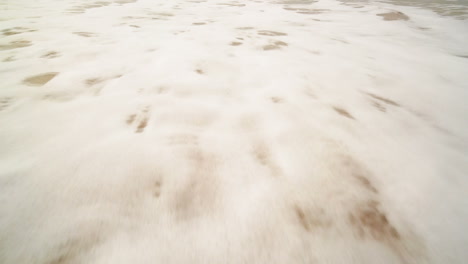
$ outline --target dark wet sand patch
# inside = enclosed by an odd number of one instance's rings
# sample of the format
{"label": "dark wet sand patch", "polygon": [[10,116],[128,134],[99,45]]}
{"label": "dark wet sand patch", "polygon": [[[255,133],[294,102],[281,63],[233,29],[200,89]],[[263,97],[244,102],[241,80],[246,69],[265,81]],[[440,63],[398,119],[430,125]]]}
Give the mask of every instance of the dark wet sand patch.
{"label": "dark wet sand patch", "polygon": [[255,28],[253,27],[239,27],[235,29],[242,30],[251,30]]}
{"label": "dark wet sand patch", "polygon": [[133,125],[138,119],[137,125],[134,131],[136,133],[142,133],[147,126],[149,118],[149,106],[146,106],[137,113],[130,114],[125,120],[125,123],[129,126]]}
{"label": "dark wet sand patch", "polygon": [[97,36],[97,34],[89,32],[73,32],[73,34],[84,37],[93,37]]}
{"label": "dark wet sand patch", "polygon": [[308,11],[301,11],[296,13],[300,14],[304,14],[309,15],[316,14],[320,14],[326,11],[327,10],[312,10]]}
{"label": "dark wet sand patch", "polygon": [[308,222],[306,221],[306,217],[302,209],[297,206],[294,207],[294,208],[296,215],[299,220],[300,224],[306,231],[310,231],[310,228]]}
{"label": "dark wet sand patch", "polygon": [[271,176],[276,177],[281,176],[282,174],[282,170],[276,162],[273,156],[273,154],[271,150],[268,145],[261,141],[258,141],[253,147],[253,154],[255,158],[260,164],[261,165],[269,169]]}
{"label": "dark wet sand patch", "polygon": [[366,93],[373,98],[385,103],[388,104],[395,106],[400,106],[400,104],[399,104],[394,101],[387,98],[386,98],[379,96],[376,95],[371,93]]}
{"label": "dark wet sand patch", "polygon": [[131,114],[131,116],[130,114],[126,120],[126,123],[129,125],[131,125],[134,121],[136,117],[136,114]]}
{"label": "dark wet sand patch", "polygon": [[285,0],[283,1],[278,1],[277,4],[282,4],[297,5],[301,5],[312,4],[318,2],[318,0]]}
{"label": "dark wet sand patch", "polygon": [[280,97],[279,97],[274,96],[270,98],[273,103],[280,103],[284,102],[284,99]]}
{"label": "dark wet sand patch", "polygon": [[36,30],[31,29],[23,27],[15,27],[11,28],[5,29],[0,32],[2,32],[4,36],[8,36],[20,34],[28,32],[35,32]]}
{"label": "dark wet sand patch", "polygon": [[10,56],[2,60],[2,62],[8,62],[15,61],[14,56]]}
{"label": "dark wet sand patch", "polygon": [[116,1],[116,3],[121,4],[135,3],[137,0],[120,0]]}
{"label": "dark wet sand patch", "polygon": [[348,175],[352,177],[355,183],[356,183],[368,193],[378,194],[378,191],[376,187],[370,179],[372,175],[371,172],[366,169],[363,165],[350,155],[338,155],[335,159],[338,163],[336,167],[341,169],[343,174]]}
{"label": "dark wet sand patch", "polygon": [[126,121],[127,125],[131,125],[136,119],[140,119],[139,120],[138,124],[135,130],[135,133],[142,133],[147,126],[149,118],[149,106],[146,106],[141,110],[139,114],[133,114],[128,117],[127,117]]}
{"label": "dark wet sand patch", "polygon": [[58,72],[48,72],[50,73],[45,73],[29,77],[23,80],[23,83],[34,86],[41,86],[47,83],[51,80],[57,75],[58,75]]}
{"label": "dark wet sand patch", "polygon": [[161,193],[161,188],[162,182],[159,180],[154,183],[154,188],[153,195],[155,198],[159,198]]}
{"label": "dark wet sand patch", "polygon": [[372,101],[372,105],[380,111],[382,112],[386,112],[386,110],[385,106],[384,106],[376,101]]}
{"label": "dark wet sand patch", "polygon": [[110,5],[112,3],[103,1],[99,1],[97,2],[75,6],[69,9],[67,9],[68,13],[81,14],[83,13],[88,9],[98,8]]}
{"label": "dark wet sand patch", "polygon": [[9,43],[11,44],[4,45],[0,45],[0,50],[6,50],[20,48],[31,46],[33,44],[29,41],[22,40],[24,41],[13,41]]}
{"label": "dark wet sand patch", "polygon": [[338,107],[333,107],[334,110],[339,114],[346,117],[351,119],[355,119],[349,112],[342,108]]}
{"label": "dark wet sand patch", "polygon": [[238,46],[242,45],[242,42],[231,42],[230,45],[233,46]]}
{"label": "dark wet sand patch", "polygon": [[170,17],[174,16],[173,14],[169,13],[160,12],[158,13],[151,13],[151,15],[166,17]]}
{"label": "dark wet sand patch", "polygon": [[5,109],[11,104],[12,98],[10,97],[4,97],[0,98],[0,111],[4,110]]}
{"label": "dark wet sand patch", "polygon": [[200,74],[204,74],[204,71],[201,69],[196,69],[196,71],[195,69],[196,73]]}
{"label": "dark wet sand patch", "polygon": [[85,82],[88,86],[93,86],[93,85],[101,83],[105,81],[105,79],[99,78],[88,78],[90,79],[86,79]]}
{"label": "dark wet sand patch", "polygon": [[192,23],[192,25],[204,25],[207,23],[203,22],[194,22],[196,23]]}
{"label": "dark wet sand patch", "polygon": [[146,117],[144,117],[140,122],[138,125],[137,130],[136,128],[136,133],[142,133],[146,127],[148,122],[148,118]]}
{"label": "dark wet sand patch", "polygon": [[167,93],[170,89],[169,87],[165,86],[160,86],[156,89],[156,93],[158,94],[162,94]]}
{"label": "dark wet sand patch", "polygon": [[277,50],[287,46],[289,45],[285,42],[281,41],[275,41],[271,44],[265,45],[261,48],[266,51],[273,50]]}
{"label": "dark wet sand patch", "polygon": [[[84,81],[85,84],[89,86],[93,86],[110,80],[115,79],[122,77],[122,75],[114,75],[116,76],[104,77],[99,77],[89,78]],[[98,90],[97,92],[98,94],[100,90]]]}
{"label": "dark wet sand patch", "polygon": [[273,50],[277,50],[282,48],[276,45],[266,45],[261,48],[266,51]]}
{"label": "dark wet sand patch", "polygon": [[348,154],[339,154],[334,157],[330,168],[337,168],[336,174],[346,181],[352,179],[348,183],[354,188],[358,187],[360,196],[356,196],[352,190],[349,194],[349,203],[346,207],[347,212],[340,218],[346,221],[354,236],[358,240],[364,240],[370,242],[378,242],[384,245],[400,256],[404,253],[412,253],[405,250],[407,245],[405,241],[401,239],[400,233],[391,222],[386,213],[379,198],[379,191],[373,180],[372,173],[357,160]]}
{"label": "dark wet sand patch", "polygon": [[268,36],[285,36],[288,34],[281,32],[265,30],[259,30],[258,33],[259,35]]}
{"label": "dark wet sand patch", "polygon": [[85,5],[82,7],[87,8],[95,8],[100,7],[103,5],[95,4],[88,4],[90,5]]}
{"label": "dark wet sand patch", "polygon": [[59,102],[64,102],[72,100],[75,98],[76,98],[76,94],[72,93],[60,92],[55,92],[57,93],[52,93],[43,95],[41,98],[43,100]]}
{"label": "dark wet sand patch", "polygon": [[331,10],[327,9],[317,9],[299,8],[285,7],[284,9],[286,10],[295,12],[299,14],[320,14]]}
{"label": "dark wet sand patch", "polygon": [[281,41],[275,41],[274,44],[278,46],[287,46],[289,45],[285,42]]}
{"label": "dark wet sand patch", "polygon": [[314,55],[319,55],[323,54],[319,51],[315,50],[311,51],[308,52]]}
{"label": "dark wet sand patch", "polygon": [[87,4],[80,6],[88,9],[94,8],[97,8],[109,5],[110,4],[109,2],[99,1],[100,2],[96,2],[91,4]]}
{"label": "dark wet sand patch", "polygon": [[377,14],[377,16],[381,16],[386,21],[391,21],[402,20],[406,21],[409,20],[409,17],[403,13],[398,11],[394,11],[392,12]]}
{"label": "dark wet sand patch", "polygon": [[175,194],[171,210],[175,213],[176,220],[181,221],[186,221],[205,215],[212,213],[214,211],[221,194],[218,189],[217,178],[217,164],[218,162],[216,156],[205,152],[197,147],[189,151],[186,156],[189,173],[187,181],[182,186]]}
{"label": "dark wet sand patch", "polygon": [[73,34],[84,37],[93,37],[97,35],[95,33],[87,32],[73,32]]}
{"label": "dark wet sand patch", "polygon": [[358,167],[359,166],[354,165],[354,169],[352,166],[352,174],[353,176],[362,187],[371,192],[377,194],[378,192],[377,188],[374,185],[369,179],[364,172],[363,169]]}
{"label": "dark wet sand patch", "polygon": [[51,52],[48,52],[41,56],[41,58],[55,58],[60,56],[60,54],[59,53],[54,51],[49,51]]}
{"label": "dark wet sand patch", "polygon": [[354,229],[359,238],[364,239],[368,238],[372,238],[378,241],[387,242],[394,240],[399,240],[400,236],[399,232],[391,225],[387,218],[386,214],[379,209],[380,203],[374,200],[370,200],[368,201],[357,206],[357,207],[354,211],[349,213],[348,219],[351,225]]}
{"label": "dark wet sand patch", "polygon": [[305,8],[297,8],[287,7],[282,8],[289,11],[308,11],[311,9]]}
{"label": "dark wet sand patch", "polygon": [[309,211],[302,208],[297,205],[293,207],[295,215],[298,220],[300,225],[305,231],[310,232],[314,230],[327,228],[331,227],[332,223],[326,216],[325,214],[325,210],[321,209],[317,209],[312,212]]}
{"label": "dark wet sand patch", "polygon": [[348,44],[350,43],[348,41],[337,38],[330,38],[333,40],[341,43]]}
{"label": "dark wet sand patch", "polygon": [[241,7],[245,6],[245,4],[233,3],[218,3],[217,5],[233,6],[234,7]]}
{"label": "dark wet sand patch", "polygon": [[[150,18],[149,17],[143,16],[124,16],[126,17],[122,17],[122,19],[129,19],[127,20],[134,19],[142,19],[146,20]],[[154,19],[159,19],[157,18],[151,18]]]}

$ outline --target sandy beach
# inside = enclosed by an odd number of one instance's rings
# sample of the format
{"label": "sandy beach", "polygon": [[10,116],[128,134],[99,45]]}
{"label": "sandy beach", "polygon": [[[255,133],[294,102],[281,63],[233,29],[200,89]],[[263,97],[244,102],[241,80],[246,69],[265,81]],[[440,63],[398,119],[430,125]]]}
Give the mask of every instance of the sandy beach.
{"label": "sandy beach", "polygon": [[100,1],[0,0],[0,264],[208,263],[413,264],[463,264],[468,262],[468,11],[467,1],[417,0],[360,1],[312,0],[104,0]]}

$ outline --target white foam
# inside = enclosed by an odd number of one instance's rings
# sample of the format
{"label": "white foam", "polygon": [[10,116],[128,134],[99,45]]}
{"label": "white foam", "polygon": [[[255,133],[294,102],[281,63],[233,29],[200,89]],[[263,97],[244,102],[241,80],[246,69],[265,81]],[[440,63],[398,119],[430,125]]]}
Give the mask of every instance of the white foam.
{"label": "white foam", "polygon": [[[295,1],[164,1],[160,0],[106,1],[91,7],[92,2],[15,0],[3,2],[0,29],[18,33],[0,36],[0,184],[0,263],[363,263],[463,263],[468,257],[465,247],[468,243],[467,167],[468,29],[467,20],[439,15],[430,10],[376,2],[352,3],[324,0],[305,5]],[[47,83],[29,84],[24,79],[50,72],[59,73]],[[379,13],[403,12],[410,20],[386,21]]]}

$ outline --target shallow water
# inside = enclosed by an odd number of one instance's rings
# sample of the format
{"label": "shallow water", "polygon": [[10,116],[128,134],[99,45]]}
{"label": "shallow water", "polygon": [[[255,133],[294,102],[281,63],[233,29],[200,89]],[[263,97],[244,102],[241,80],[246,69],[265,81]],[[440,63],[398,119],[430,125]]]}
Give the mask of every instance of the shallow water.
{"label": "shallow water", "polygon": [[304,0],[253,1],[111,0],[94,1],[0,0],[0,225],[0,264],[34,263],[360,263],[398,263],[463,264],[468,258],[467,205],[468,175],[468,24],[465,1],[364,1]]}

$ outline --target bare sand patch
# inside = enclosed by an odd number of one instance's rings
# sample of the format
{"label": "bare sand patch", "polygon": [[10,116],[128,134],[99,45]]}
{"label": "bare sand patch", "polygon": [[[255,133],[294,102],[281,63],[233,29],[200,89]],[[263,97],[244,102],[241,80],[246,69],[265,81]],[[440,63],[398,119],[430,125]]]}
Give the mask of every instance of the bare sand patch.
{"label": "bare sand patch", "polygon": [[288,34],[281,32],[265,30],[259,30],[258,33],[259,35],[268,36],[285,36]]}
{"label": "bare sand patch", "polygon": [[235,29],[242,30],[251,30],[255,28],[253,27],[238,27]]}
{"label": "bare sand patch", "polygon": [[2,32],[4,36],[8,36],[20,34],[28,32],[34,32],[38,30],[35,30],[23,27],[15,27],[11,28],[5,29],[0,32]]}
{"label": "bare sand patch", "polygon": [[51,51],[49,52],[48,52],[41,56],[41,58],[55,58],[60,56],[60,53],[59,53],[55,51]]}
{"label": "bare sand patch", "polygon": [[266,51],[272,50],[276,50],[281,48],[280,46],[274,45],[265,45],[261,48]]}
{"label": "bare sand patch", "polygon": [[45,73],[29,77],[23,80],[23,83],[34,86],[41,86],[47,83],[51,80],[57,75],[58,75],[58,72],[47,72],[49,73]]}
{"label": "bare sand patch", "polygon": [[6,50],[20,48],[31,46],[33,44],[29,41],[25,40],[20,40],[22,41],[13,41],[8,44],[4,45],[0,45],[0,50]]}
{"label": "bare sand patch", "polygon": [[10,56],[2,60],[2,62],[8,62],[15,61],[15,60],[14,56]]}
{"label": "bare sand patch", "polygon": [[265,45],[261,48],[266,51],[271,50],[277,50],[287,46],[289,45],[285,42],[281,41],[274,41],[267,45]]}
{"label": "bare sand patch", "polygon": [[12,98],[10,97],[3,97],[1,98],[0,99],[0,111],[1,111],[7,108],[10,104],[12,100]]}
{"label": "bare sand patch", "polygon": [[93,37],[97,36],[97,34],[89,32],[73,32],[73,34],[84,37]]}
{"label": "bare sand patch", "polygon": [[355,119],[348,111],[342,108],[338,107],[333,107],[334,110],[339,114],[346,117],[351,119]]}
{"label": "bare sand patch", "polygon": [[218,3],[218,5],[232,6],[235,7],[241,7],[245,6],[245,4],[235,3]]}
{"label": "bare sand patch", "polygon": [[404,20],[405,21],[409,20],[409,17],[403,13],[398,11],[393,11],[385,13],[377,14],[377,16],[381,16],[386,21]]}
{"label": "bare sand patch", "polygon": [[395,106],[400,106],[400,104],[399,104],[394,101],[384,97],[378,96],[374,94],[370,93],[366,93],[373,98],[385,103],[388,104]]}
{"label": "bare sand patch", "polygon": [[284,7],[285,10],[291,11],[295,12],[299,14],[319,14],[323,13],[327,11],[331,11],[328,9],[316,9],[300,8]]}

